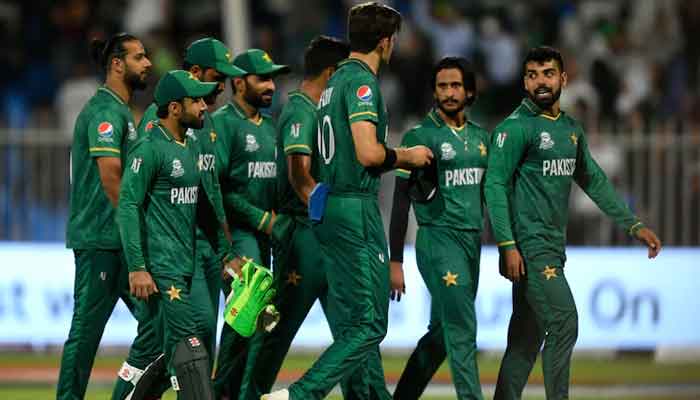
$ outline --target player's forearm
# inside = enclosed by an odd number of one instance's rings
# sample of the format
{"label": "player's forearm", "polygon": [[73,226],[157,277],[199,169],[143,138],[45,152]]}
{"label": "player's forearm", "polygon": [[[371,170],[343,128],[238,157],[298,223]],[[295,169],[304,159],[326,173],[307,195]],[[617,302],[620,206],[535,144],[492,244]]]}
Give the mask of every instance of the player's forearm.
{"label": "player's forearm", "polygon": [[100,176],[101,184],[106,196],[115,208],[118,206],[119,196],[121,181],[121,170],[106,170],[100,169]]}
{"label": "player's forearm", "polygon": [[141,230],[139,213],[139,209],[137,204],[126,199],[122,198],[117,211],[117,221],[119,228],[120,236],[129,272],[134,272],[146,269],[145,260],[141,243]]}
{"label": "player's forearm", "polygon": [[235,222],[241,222],[253,230],[262,231],[264,232],[271,220],[271,213],[255,206],[245,199],[244,195],[234,192],[230,192],[223,195],[223,200],[225,207],[231,211],[232,215],[236,220]]}
{"label": "player's forearm", "polygon": [[505,184],[492,178],[491,182],[487,175],[487,180],[484,186],[484,192],[490,220],[496,241],[497,245],[500,249],[509,249],[515,247],[515,242],[511,227],[510,210],[506,187]]}
{"label": "player's forearm", "polygon": [[297,195],[305,205],[308,205],[309,197],[317,183],[308,171],[297,171],[290,169],[288,178],[292,187]]}
{"label": "player's forearm", "polygon": [[628,232],[628,234],[632,234],[634,230],[644,227],[639,220],[632,212],[622,198],[621,198],[603,172],[601,170],[588,176],[585,182],[580,185],[587,194],[605,214],[611,218],[621,228]]}
{"label": "player's forearm", "polygon": [[410,199],[407,194],[408,190],[408,179],[396,177],[389,234],[390,250],[390,261],[403,262],[403,255],[406,231],[407,231],[409,211],[410,207]]}

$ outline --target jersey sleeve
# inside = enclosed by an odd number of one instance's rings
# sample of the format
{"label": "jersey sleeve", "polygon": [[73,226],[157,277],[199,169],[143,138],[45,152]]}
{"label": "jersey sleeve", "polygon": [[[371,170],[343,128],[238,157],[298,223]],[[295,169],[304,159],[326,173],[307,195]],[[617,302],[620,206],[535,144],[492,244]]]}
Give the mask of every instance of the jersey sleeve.
{"label": "jersey sleeve", "polygon": [[157,108],[156,103],[151,103],[144,112],[144,113],[138,125],[139,134],[146,133],[150,132],[153,128],[153,124],[159,120],[156,114]]}
{"label": "jersey sleeve", "polygon": [[146,266],[142,244],[141,231],[141,219],[140,215],[147,192],[155,178],[157,173],[157,154],[153,152],[150,142],[143,142],[136,145],[130,153],[122,179],[117,212],[117,222],[129,272],[144,270]]}
{"label": "jersey sleeve", "polygon": [[348,83],[345,94],[345,103],[348,114],[349,124],[361,121],[369,121],[377,125],[378,121],[380,102],[380,94],[376,79],[371,76],[364,74]]}
{"label": "jersey sleeve", "polygon": [[[420,142],[418,138],[416,130],[418,128],[414,128],[405,133],[402,139],[401,146],[406,148],[414,146],[421,144],[426,144]],[[409,179],[411,171],[406,169],[396,168],[395,171],[396,177],[398,178]]]}
{"label": "jersey sleeve", "polygon": [[127,129],[127,123],[122,115],[112,110],[100,110],[90,121],[88,127],[89,152],[92,157],[121,157],[122,147],[122,142],[128,134]]}
{"label": "jersey sleeve", "polygon": [[313,141],[317,131],[316,118],[315,114],[307,112],[296,112],[290,117],[285,119],[279,127],[282,140],[283,151],[286,155],[299,154],[312,155]]}
{"label": "jersey sleeve", "polygon": [[510,211],[509,189],[512,182],[513,175],[527,149],[527,139],[524,131],[518,122],[508,120],[498,127],[492,137],[492,141],[489,151],[488,165],[484,190],[488,211],[494,234],[499,249],[508,249],[516,247],[512,231]]}
{"label": "jersey sleeve", "polygon": [[577,140],[578,143],[576,165],[574,176],[575,181],[582,189],[596,204],[603,212],[614,220],[616,224],[626,230],[628,234],[632,234],[643,225],[638,218],[634,215],[626,204],[618,194],[604,172],[599,166],[590,153],[585,135],[580,134]]}

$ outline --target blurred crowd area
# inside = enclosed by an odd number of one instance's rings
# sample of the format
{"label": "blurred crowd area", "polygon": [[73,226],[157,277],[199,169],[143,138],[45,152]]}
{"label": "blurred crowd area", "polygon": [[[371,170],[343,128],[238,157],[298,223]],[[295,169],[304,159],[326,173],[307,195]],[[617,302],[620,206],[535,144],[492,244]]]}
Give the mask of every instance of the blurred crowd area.
{"label": "blurred crowd area", "polygon": [[[596,157],[624,194],[642,216],[654,213],[646,208],[650,198],[662,196],[657,207],[681,214],[681,203],[700,199],[700,161],[697,156],[690,157],[690,172],[683,172],[683,180],[657,189],[646,181],[638,188],[631,187],[654,155],[655,142],[646,144],[641,163],[634,164],[629,154],[629,138],[700,136],[700,47],[692,43],[700,34],[700,0],[396,0],[388,2],[405,16],[391,64],[381,71],[382,92],[389,108],[392,144],[399,143],[402,134],[422,118],[433,102],[429,84],[432,65],[443,56],[464,56],[474,63],[478,76],[479,97],[469,116],[490,130],[522,100],[522,58],[529,47],[546,44],[558,47],[563,53],[570,84],[562,94],[562,108],[583,121]],[[179,67],[188,42],[208,34],[223,39],[222,0],[37,0],[30,2],[0,0],[0,45],[7,61],[0,63],[0,129],[21,140],[24,131],[62,136],[69,143],[75,118],[100,83],[98,71],[88,56],[88,40],[124,30],[141,37],[154,64],[149,90],[137,94],[133,102],[137,119],[152,97],[153,86],[163,72]],[[252,0],[248,2],[250,46],[267,50],[276,62],[290,64],[294,73],[279,80],[272,113],[277,114],[286,100],[285,93],[295,87],[300,78],[304,47],[319,33],[345,38],[347,12],[358,0]],[[601,243],[601,237],[612,237],[610,226],[600,223],[594,206],[579,191],[573,197],[574,227],[585,218],[604,233],[585,236],[579,234],[586,229],[575,229],[570,238],[573,243]],[[0,184],[0,218],[6,219],[16,199],[12,185],[22,178],[5,176]],[[678,202],[655,193],[682,188],[690,188]],[[678,175],[669,159],[671,153],[659,162],[668,168],[664,174]],[[389,209],[391,182],[382,193],[384,209]],[[15,237],[6,226],[0,220],[0,238]],[[61,232],[65,210],[59,210],[56,231]],[[65,190],[52,203],[63,204]],[[693,238],[700,235],[693,224]],[[613,238],[602,243],[615,243]]]}

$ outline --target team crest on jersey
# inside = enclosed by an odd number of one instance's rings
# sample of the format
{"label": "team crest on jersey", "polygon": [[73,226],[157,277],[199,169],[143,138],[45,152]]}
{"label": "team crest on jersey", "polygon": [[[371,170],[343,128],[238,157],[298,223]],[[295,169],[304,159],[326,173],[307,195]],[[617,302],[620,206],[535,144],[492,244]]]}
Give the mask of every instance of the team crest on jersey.
{"label": "team crest on jersey", "polygon": [[300,134],[301,123],[295,123],[291,125],[290,131],[290,135],[294,138],[298,138]]}
{"label": "team crest on jersey", "polygon": [[128,122],[128,139],[131,140],[135,140],[137,137],[137,133],[135,128],[132,122]]}
{"label": "team crest on jersey", "polygon": [[441,159],[444,160],[449,160],[453,159],[456,155],[456,152],[451,144],[447,142],[443,142],[440,147],[441,151]]}
{"label": "team crest on jersey", "polygon": [[108,122],[103,122],[98,125],[98,141],[103,142],[113,142],[113,125]]}
{"label": "team crest on jersey", "polygon": [[554,145],[555,144],[551,137],[550,133],[546,132],[541,132],[540,137],[541,141],[540,142],[539,149],[546,150],[551,149]]}
{"label": "team crest on jersey", "polygon": [[356,92],[356,97],[357,95],[358,99],[364,102],[370,102],[372,98],[372,92],[371,88],[367,85],[363,85],[358,88]]}
{"label": "team crest on jersey", "polygon": [[248,152],[254,152],[258,150],[260,146],[259,145],[254,135],[250,134],[246,134],[246,144],[245,151]]}
{"label": "team crest on jersey", "polygon": [[180,160],[176,158],[172,162],[172,166],[171,177],[175,177],[175,178],[183,176],[185,172],[181,162]]}
{"label": "team crest on jersey", "polygon": [[145,129],[147,131],[145,132],[149,132],[153,129],[154,125],[154,121],[152,120],[147,122]]}

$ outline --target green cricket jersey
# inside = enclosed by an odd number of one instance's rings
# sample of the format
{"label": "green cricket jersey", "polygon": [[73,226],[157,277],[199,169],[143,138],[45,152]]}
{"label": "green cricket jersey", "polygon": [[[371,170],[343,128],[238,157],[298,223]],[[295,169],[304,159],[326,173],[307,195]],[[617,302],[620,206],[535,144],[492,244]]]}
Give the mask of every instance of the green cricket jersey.
{"label": "green cricket jersey", "polygon": [[131,272],[146,268],[154,275],[192,275],[194,269],[196,217],[198,197],[204,171],[200,169],[199,157],[200,153],[190,137],[186,137],[183,143],[177,142],[168,130],[156,121],[151,132],[138,141],[129,155],[128,166],[125,170],[120,195],[117,219],[129,270]]}
{"label": "green cricket jersey", "polygon": [[511,248],[517,245],[526,260],[540,260],[548,262],[564,262],[569,198],[572,182],[576,182],[598,206],[618,224],[630,232],[643,226],[616,193],[612,185],[590,154],[582,126],[563,111],[555,118],[545,115],[530,99],[524,99],[521,105],[497,127],[493,134],[485,185],[485,196],[494,233],[499,248]]}
{"label": "green cricket jersey", "polygon": [[[435,157],[433,161],[437,163],[438,179],[438,197],[427,203],[413,203],[418,225],[439,226],[457,229],[481,231],[483,226],[483,204],[482,181],[488,161],[489,135],[487,131],[470,121],[461,128],[451,127],[444,122],[436,110],[432,110],[420,124],[406,133],[401,146],[409,147],[417,145],[424,145],[432,150]],[[397,176],[405,178],[410,177],[410,171],[397,169]]]}
{"label": "green cricket jersey", "polygon": [[364,167],[357,161],[354,143],[350,127],[352,123],[360,121],[370,121],[376,125],[377,142],[384,144],[388,133],[387,114],[380,90],[377,78],[369,67],[362,61],[355,59],[347,59],[340,63],[337,70],[330,79],[319,101],[319,114],[320,136],[319,140],[320,172],[321,181],[330,184],[332,193],[370,194],[376,197],[379,188],[381,171],[377,169]]}
{"label": "green cricket jersey", "polygon": [[121,249],[118,229],[115,223],[115,210],[103,189],[97,164],[95,159],[99,157],[120,157],[123,165],[127,155],[128,145],[137,139],[133,116],[129,107],[118,95],[105,86],[98,88],[96,93],[83,108],[76,121],[71,152],[71,187],[69,219],[67,225],[67,247],[77,249]]}
{"label": "green cricket jersey", "polygon": [[278,132],[277,143],[279,156],[277,160],[278,185],[277,190],[279,212],[292,215],[307,216],[307,207],[299,198],[289,181],[286,155],[303,154],[311,157],[311,175],[318,180],[318,153],[317,148],[314,144],[314,140],[317,136],[317,105],[305,94],[297,89],[289,93],[288,100],[283,109],[278,121]]}
{"label": "green cricket jersey", "polygon": [[247,118],[244,111],[233,101],[212,114],[215,132],[219,135],[216,141],[216,152],[217,166],[225,210],[231,226],[252,230],[263,230],[268,226],[275,199],[276,177],[276,130],[271,118],[262,114],[257,121]]}

